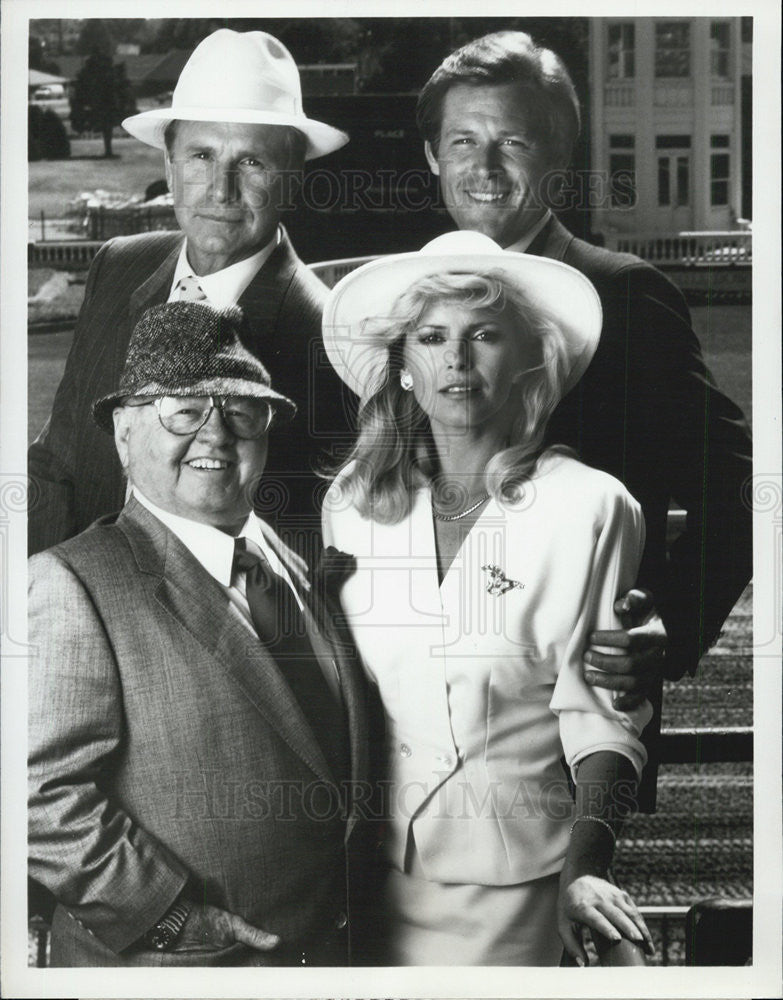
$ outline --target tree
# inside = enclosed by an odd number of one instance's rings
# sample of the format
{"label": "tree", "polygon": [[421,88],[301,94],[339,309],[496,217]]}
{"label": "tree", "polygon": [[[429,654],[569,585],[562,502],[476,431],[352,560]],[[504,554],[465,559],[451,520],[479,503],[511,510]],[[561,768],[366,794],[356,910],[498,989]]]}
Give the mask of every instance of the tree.
{"label": "tree", "polygon": [[145,52],[167,52],[173,48],[191,50],[218,28],[227,28],[237,31],[264,31],[270,33],[285,45],[299,64],[351,61],[354,57],[363,32],[357,21],[344,18],[277,18],[267,19],[245,18],[185,18],[149,21],[140,37]]}
{"label": "tree", "polygon": [[135,101],[126,73],[124,64],[114,65],[110,55],[97,51],[87,57],[76,78],[71,103],[71,126],[75,132],[98,131],[102,135],[106,157],[112,157],[112,141],[113,129],[125,118],[137,112]]}
{"label": "tree", "polygon": [[114,65],[112,55],[114,48],[113,36],[107,23],[100,19],[88,19],[83,22],[77,45],[78,51],[87,57],[77,76],[71,101],[71,127],[78,133],[86,131],[99,131],[103,137],[105,154],[107,158],[112,156],[112,138],[113,128],[121,123],[124,118],[137,112],[135,102],[123,64]]}
{"label": "tree", "polygon": [[69,158],[70,154],[70,145],[64,125],[56,113],[50,109],[43,109],[37,105],[31,103],[28,107],[28,161],[44,159],[52,160]]}
{"label": "tree", "polygon": [[364,31],[356,52],[362,69],[362,89],[368,92],[418,92],[432,73],[447,55],[467,42],[488,33],[508,29],[528,32],[537,43],[553,49],[566,63],[580,97],[584,98],[587,87],[587,57],[588,23],[585,18],[538,17],[404,18],[361,18],[354,22]]}
{"label": "tree", "polygon": [[46,47],[46,43],[35,35],[29,34],[28,57],[28,68],[55,75],[59,75],[60,71],[59,67],[57,63],[47,58]]}
{"label": "tree", "polygon": [[85,19],[82,24],[76,48],[79,54],[87,57],[96,54],[101,54],[110,58],[114,50],[114,41],[110,30],[105,21],[101,19]]}
{"label": "tree", "polygon": [[194,49],[199,43],[216,29],[227,25],[214,19],[194,18],[176,19],[168,18],[151,22],[155,29],[154,36],[145,43],[144,51],[165,53],[173,49]]}

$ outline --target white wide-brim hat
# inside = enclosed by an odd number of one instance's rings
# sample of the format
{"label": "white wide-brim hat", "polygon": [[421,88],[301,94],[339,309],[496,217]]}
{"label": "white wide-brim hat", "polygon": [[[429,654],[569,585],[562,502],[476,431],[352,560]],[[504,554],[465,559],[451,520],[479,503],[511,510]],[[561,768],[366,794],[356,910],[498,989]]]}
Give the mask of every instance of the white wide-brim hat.
{"label": "white wide-brim hat", "polygon": [[519,291],[532,308],[557,325],[564,336],[568,370],[564,392],[570,391],[585,372],[597,348],[602,324],[602,306],[594,286],[582,273],[562,262],[529,254],[504,250],[487,236],[474,231],[457,231],[440,236],[423,247],[421,251],[388,256],[370,262],[345,275],[330,292],[323,315],[323,339],[330,362],[343,381],[364,401],[380,388],[388,356],[388,345],[379,334],[384,319],[391,317],[396,299],[419,279],[448,273],[471,274],[497,273]]}
{"label": "white wide-brim hat", "polygon": [[302,132],[307,140],[305,159],[312,159],[337,150],[349,141],[347,134],[324,123],[307,118],[303,109],[299,71],[290,53],[282,43],[265,32],[238,32],[228,29],[219,29],[202,41],[196,48],[184,66],[173,94],[171,107],[151,110],[126,118],[121,124],[132,136],[149,145],[165,149],[164,131],[172,120],[205,121],[290,126]]}

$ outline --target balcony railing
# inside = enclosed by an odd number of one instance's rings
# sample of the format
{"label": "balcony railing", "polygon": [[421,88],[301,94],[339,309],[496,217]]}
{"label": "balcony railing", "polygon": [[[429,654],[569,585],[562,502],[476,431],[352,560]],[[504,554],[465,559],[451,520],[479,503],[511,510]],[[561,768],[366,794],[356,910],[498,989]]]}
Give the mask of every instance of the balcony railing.
{"label": "balcony railing", "polygon": [[635,85],[633,82],[627,83],[612,82],[607,84],[604,89],[605,106],[609,107],[632,107],[635,103]]}
{"label": "balcony railing", "polygon": [[636,233],[624,234],[614,233],[605,235],[606,246],[612,250],[634,254],[652,263],[722,266],[735,265],[747,265],[752,263],[752,231],[711,231],[693,232],[687,231],[674,233]]}
{"label": "balcony railing", "polygon": [[735,104],[735,89],[733,83],[727,84],[720,84],[711,86],[711,106],[726,106]]}
{"label": "balcony railing", "polygon": [[693,84],[689,78],[680,80],[669,79],[664,82],[660,81],[655,81],[653,92],[653,102],[655,107],[666,108],[691,108],[694,102]]}

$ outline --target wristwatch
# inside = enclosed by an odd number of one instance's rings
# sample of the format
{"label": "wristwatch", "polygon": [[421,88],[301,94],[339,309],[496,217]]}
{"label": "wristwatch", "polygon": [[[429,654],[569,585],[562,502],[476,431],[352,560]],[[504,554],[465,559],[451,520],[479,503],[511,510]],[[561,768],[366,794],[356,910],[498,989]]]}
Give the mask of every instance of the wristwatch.
{"label": "wristwatch", "polygon": [[170,949],[178,937],[190,912],[190,905],[180,898],[144,936],[143,940],[146,947],[159,951],[165,951]]}

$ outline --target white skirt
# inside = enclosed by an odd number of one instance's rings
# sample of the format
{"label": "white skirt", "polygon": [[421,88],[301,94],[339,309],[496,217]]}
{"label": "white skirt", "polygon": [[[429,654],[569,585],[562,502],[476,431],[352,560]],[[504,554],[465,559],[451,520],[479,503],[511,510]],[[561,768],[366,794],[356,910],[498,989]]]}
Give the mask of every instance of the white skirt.
{"label": "white skirt", "polygon": [[506,966],[559,966],[563,950],[557,929],[556,907],[559,883],[559,872],[519,885],[489,886],[432,882],[393,868],[389,873],[385,894],[385,951],[380,964],[407,966],[469,965]]}

